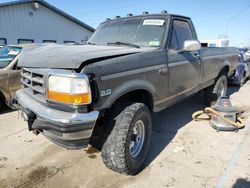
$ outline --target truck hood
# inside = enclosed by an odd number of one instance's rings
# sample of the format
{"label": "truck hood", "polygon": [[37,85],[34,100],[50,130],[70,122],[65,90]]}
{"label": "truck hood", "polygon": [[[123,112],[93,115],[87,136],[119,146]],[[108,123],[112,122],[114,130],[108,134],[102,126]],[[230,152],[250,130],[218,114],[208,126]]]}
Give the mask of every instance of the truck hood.
{"label": "truck hood", "polygon": [[82,64],[86,65],[90,63],[106,59],[110,59],[116,57],[137,53],[145,51],[145,49],[140,49],[128,47],[108,46],[84,45],[74,45],[76,46],[70,45],[46,45],[26,52],[20,55],[18,62],[18,66],[22,67],[43,68],[56,68],[75,69],[79,68]]}

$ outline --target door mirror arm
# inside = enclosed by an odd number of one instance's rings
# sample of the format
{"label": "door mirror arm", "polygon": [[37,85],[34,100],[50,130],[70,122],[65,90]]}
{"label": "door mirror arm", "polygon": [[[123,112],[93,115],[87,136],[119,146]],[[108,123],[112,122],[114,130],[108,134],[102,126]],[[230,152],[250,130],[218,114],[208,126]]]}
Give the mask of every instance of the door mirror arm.
{"label": "door mirror arm", "polygon": [[188,51],[184,49],[180,49],[178,50],[177,51],[178,54],[186,53]]}

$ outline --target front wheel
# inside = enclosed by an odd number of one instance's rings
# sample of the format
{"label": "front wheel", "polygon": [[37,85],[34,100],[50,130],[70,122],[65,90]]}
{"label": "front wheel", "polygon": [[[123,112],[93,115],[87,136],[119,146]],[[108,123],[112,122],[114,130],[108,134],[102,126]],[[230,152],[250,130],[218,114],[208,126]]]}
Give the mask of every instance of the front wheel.
{"label": "front wheel", "polygon": [[226,76],[222,74],[223,75],[218,76],[214,84],[211,86],[205,89],[205,101],[208,106],[212,105],[215,101],[216,103],[217,98],[220,98],[226,96],[227,92],[227,78]]}
{"label": "front wheel", "polygon": [[151,122],[151,114],[147,106],[141,103],[135,103],[128,106],[117,115],[114,119],[115,124],[113,129],[107,139],[103,146],[102,151],[102,158],[104,163],[108,168],[112,170],[123,174],[134,175],[140,172],[145,162],[148,152],[150,144],[151,138],[152,127]]}

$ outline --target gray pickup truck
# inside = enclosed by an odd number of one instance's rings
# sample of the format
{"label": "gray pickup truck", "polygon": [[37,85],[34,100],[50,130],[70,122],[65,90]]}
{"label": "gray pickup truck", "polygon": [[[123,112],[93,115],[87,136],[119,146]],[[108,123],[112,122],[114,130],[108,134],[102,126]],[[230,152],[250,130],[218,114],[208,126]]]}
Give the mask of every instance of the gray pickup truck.
{"label": "gray pickup truck", "polygon": [[115,19],[106,21],[99,26],[86,45],[66,46],[61,45],[41,47],[24,54],[20,57],[19,65],[22,69],[22,78],[23,88],[17,92],[17,100],[21,108],[23,118],[27,121],[29,129],[36,133],[41,133],[56,144],[71,149],[86,147],[89,143],[102,150],[102,160],[108,168],[120,173],[134,175],[142,170],[149,148],[152,130],[151,113],[159,111],[203,89],[207,105],[215,99],[214,95],[220,97],[226,95],[227,87],[227,76],[232,74],[237,64],[238,50],[234,48],[201,48],[191,18],[164,13],[160,14],[148,14]]}

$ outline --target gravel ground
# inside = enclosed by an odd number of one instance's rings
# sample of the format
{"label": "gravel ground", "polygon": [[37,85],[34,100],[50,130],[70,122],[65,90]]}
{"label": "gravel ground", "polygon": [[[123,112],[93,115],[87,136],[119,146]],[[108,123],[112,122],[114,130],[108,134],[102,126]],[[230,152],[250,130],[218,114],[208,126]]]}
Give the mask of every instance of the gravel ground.
{"label": "gravel ground", "polygon": [[91,147],[80,150],[67,150],[53,144],[41,135],[36,136],[27,130],[27,124],[22,119],[17,111],[10,111],[0,114],[0,187],[73,187],[77,188],[84,187],[178,187],[250,187],[250,118],[250,100],[249,96],[250,86],[250,80],[240,90],[236,87],[231,87],[229,91],[233,104],[240,110],[245,110],[244,115],[246,122],[246,127],[238,132],[216,132],[206,121],[198,122],[192,121],[191,116],[194,111],[204,109],[203,98],[201,94],[196,95],[161,112],[153,116],[154,122],[153,138],[150,152],[145,169],[136,176],[126,176],[115,173],[106,168],[102,162],[99,151]]}

